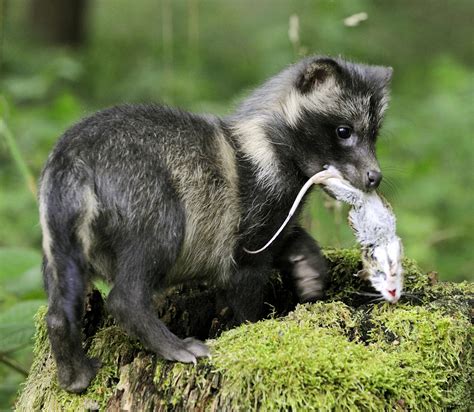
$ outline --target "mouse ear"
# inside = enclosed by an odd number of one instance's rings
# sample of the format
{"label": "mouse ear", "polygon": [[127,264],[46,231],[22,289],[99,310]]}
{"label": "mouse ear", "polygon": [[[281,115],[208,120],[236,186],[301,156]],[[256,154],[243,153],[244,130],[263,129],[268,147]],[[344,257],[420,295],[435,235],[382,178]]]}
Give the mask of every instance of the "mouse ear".
{"label": "mouse ear", "polygon": [[310,92],[319,85],[325,84],[328,80],[337,76],[341,69],[338,63],[334,59],[323,57],[325,58],[315,58],[306,62],[299,74],[296,81],[296,87],[302,94],[306,94]]}
{"label": "mouse ear", "polygon": [[353,275],[360,278],[366,280],[369,278],[370,274],[367,270],[363,269],[361,270],[360,270],[355,274]]}

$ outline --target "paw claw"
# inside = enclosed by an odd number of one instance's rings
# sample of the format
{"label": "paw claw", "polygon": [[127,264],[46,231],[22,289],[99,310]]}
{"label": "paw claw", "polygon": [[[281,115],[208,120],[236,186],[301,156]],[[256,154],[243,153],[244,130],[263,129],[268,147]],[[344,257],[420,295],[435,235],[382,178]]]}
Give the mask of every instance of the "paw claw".
{"label": "paw claw", "polygon": [[184,363],[193,363],[195,366],[197,363],[197,358],[201,357],[205,357],[209,356],[209,348],[203,343],[198,340],[191,338],[187,338],[181,341],[178,341],[176,346],[171,348],[171,347],[165,352],[157,352],[164,358],[171,361],[176,361]]}
{"label": "paw claw", "polygon": [[171,361],[175,361],[185,363],[195,363],[196,361],[195,355],[185,349],[177,349],[170,354],[166,356],[164,356],[164,358]]}
{"label": "paw claw", "polygon": [[193,338],[186,338],[183,342],[185,343],[186,349],[192,353],[197,357],[208,357],[210,354],[209,347],[202,342]]}

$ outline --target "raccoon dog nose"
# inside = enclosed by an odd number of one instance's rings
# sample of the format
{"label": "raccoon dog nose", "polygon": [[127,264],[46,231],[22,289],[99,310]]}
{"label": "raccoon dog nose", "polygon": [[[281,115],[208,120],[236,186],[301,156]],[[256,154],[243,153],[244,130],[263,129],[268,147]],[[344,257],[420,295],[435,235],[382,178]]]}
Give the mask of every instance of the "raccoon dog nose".
{"label": "raccoon dog nose", "polygon": [[366,187],[369,189],[374,189],[378,187],[382,179],[382,174],[380,171],[374,170],[370,170],[367,174],[367,178]]}

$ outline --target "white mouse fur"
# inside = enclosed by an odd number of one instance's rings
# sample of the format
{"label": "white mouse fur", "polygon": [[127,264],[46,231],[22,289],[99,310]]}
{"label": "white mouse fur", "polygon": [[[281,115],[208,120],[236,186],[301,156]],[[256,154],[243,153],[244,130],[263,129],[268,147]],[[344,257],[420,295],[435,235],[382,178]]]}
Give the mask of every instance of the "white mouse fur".
{"label": "white mouse fur", "polygon": [[262,248],[253,251],[245,249],[247,253],[255,254],[264,251],[277,238],[296,210],[304,195],[314,183],[321,185],[335,198],[350,205],[349,221],[358,242],[361,246],[363,267],[356,275],[369,281],[374,289],[381,293],[383,299],[395,304],[400,298],[403,287],[403,270],[402,266],[403,248],[400,238],[396,234],[396,219],[389,204],[374,191],[370,192],[365,192],[358,189],[345,180],[336,168],[329,166],[328,168],[312,176],[302,188],[294,202],[285,221],[274,235]]}
{"label": "white mouse fur", "polygon": [[329,167],[313,177],[314,183],[323,185],[326,190],[337,199],[350,205],[349,222],[362,249],[363,268],[357,275],[370,281],[372,286],[389,302],[394,303],[399,300],[403,287],[403,270],[402,265],[403,247],[400,239],[396,234],[396,219],[389,204],[375,192],[364,192],[356,188],[343,178],[341,174],[333,167]]}

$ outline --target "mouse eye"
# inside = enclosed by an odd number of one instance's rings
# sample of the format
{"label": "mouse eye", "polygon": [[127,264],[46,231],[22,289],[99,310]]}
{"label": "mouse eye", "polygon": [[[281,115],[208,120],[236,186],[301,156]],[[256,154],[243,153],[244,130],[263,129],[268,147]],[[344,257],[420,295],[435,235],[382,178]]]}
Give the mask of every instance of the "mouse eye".
{"label": "mouse eye", "polygon": [[345,126],[340,126],[336,128],[336,133],[338,137],[345,140],[345,139],[349,139],[352,135],[353,131],[351,127]]}
{"label": "mouse eye", "polygon": [[386,275],[385,272],[378,270],[375,273],[375,275],[376,277],[386,279]]}

